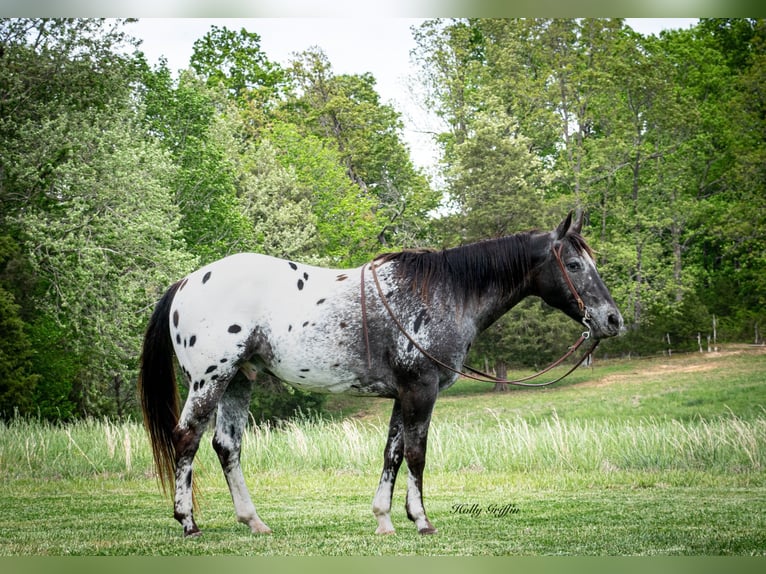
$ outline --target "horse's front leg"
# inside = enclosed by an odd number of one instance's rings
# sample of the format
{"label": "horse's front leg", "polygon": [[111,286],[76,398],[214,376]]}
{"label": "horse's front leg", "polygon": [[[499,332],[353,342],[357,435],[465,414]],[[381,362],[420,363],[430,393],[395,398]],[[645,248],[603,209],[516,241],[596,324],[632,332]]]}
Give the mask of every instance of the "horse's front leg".
{"label": "horse's front leg", "polygon": [[378,488],[373,501],[373,511],[378,523],[376,534],[390,534],[395,532],[390,515],[394,487],[398,471],[402,462],[404,449],[402,416],[400,403],[397,398],[394,403],[390,420],[388,437],[384,453],[384,464]]}
{"label": "horse's front leg", "polygon": [[436,530],[428,519],[425,510],[423,502],[423,473],[425,466],[428,432],[431,416],[438,392],[438,381],[431,384],[419,381],[400,391],[400,396],[402,412],[404,447],[404,456],[409,470],[407,487],[406,508],[408,518],[414,522],[420,534],[434,534]]}

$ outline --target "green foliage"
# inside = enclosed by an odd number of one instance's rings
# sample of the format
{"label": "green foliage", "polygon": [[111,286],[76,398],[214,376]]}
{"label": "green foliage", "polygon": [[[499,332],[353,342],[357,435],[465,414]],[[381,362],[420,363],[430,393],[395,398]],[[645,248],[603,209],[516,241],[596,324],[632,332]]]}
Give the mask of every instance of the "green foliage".
{"label": "green foliage", "polygon": [[[277,64],[270,62],[260,47],[260,36],[243,28],[238,32],[223,28],[214,25],[204,37],[195,41],[190,62],[191,67],[197,74],[206,79],[208,86],[216,88],[221,84],[236,100],[246,100],[260,95],[257,99],[261,102],[268,100],[272,90],[276,90],[282,80],[282,71]],[[258,93],[266,90],[266,97]]]}
{"label": "green foliage", "polygon": [[413,245],[427,237],[427,226],[424,222],[429,211],[436,207],[437,197],[422,174],[414,167],[400,136],[402,126],[399,114],[389,105],[380,103],[375,87],[375,79],[371,74],[353,75],[335,75],[325,54],[319,49],[305,51],[294,63],[289,72],[296,94],[287,101],[286,114],[291,120],[333,146],[349,178],[359,188],[357,193],[364,203],[374,203],[374,218],[378,226],[377,239],[384,246]]}
{"label": "green foliage", "polygon": [[126,119],[98,116],[89,121],[68,121],[63,116],[50,133],[50,139],[67,137],[70,147],[70,160],[57,166],[51,173],[56,209],[29,210],[19,222],[25,251],[31,254],[30,263],[43,288],[36,302],[37,310],[50,318],[65,336],[57,343],[79,360],[77,372],[71,383],[74,399],[80,412],[125,414],[124,405],[108,398],[119,386],[135,379],[139,341],[135,335],[141,331],[145,316],[140,310],[150,303],[159,286],[188,269],[191,259],[178,251],[174,228],[177,216],[166,186],[167,176],[172,170],[157,147],[143,141]]}
{"label": "green foliage", "polygon": [[60,325],[55,317],[41,314],[27,327],[30,333],[29,337],[38,357],[44,357],[44,361],[37,360],[34,365],[35,372],[39,378],[34,395],[34,409],[28,414],[45,420],[66,422],[77,418],[83,414],[79,409],[78,386],[77,379],[80,367],[86,360],[74,352],[71,339],[66,328]]}
{"label": "green foliage", "polygon": [[278,163],[276,152],[268,140],[263,140],[255,150],[242,156],[240,190],[243,211],[247,216],[254,235],[255,249],[260,252],[277,257],[293,259],[306,259],[306,254],[316,252],[317,234],[317,221],[311,207],[310,197],[306,189],[299,186],[297,179],[291,169],[284,167]]}
{"label": "green foliage", "polygon": [[237,158],[240,152],[235,132],[234,118],[217,112],[218,108],[228,109],[227,99],[216,89],[206,87],[204,83],[190,73],[183,73],[177,85],[173,86],[167,70],[161,67],[154,72],[147,73],[147,81],[158,89],[147,92],[147,115],[150,130],[157,132],[164,148],[168,150],[178,171],[171,183],[177,205],[181,213],[181,229],[188,249],[204,262],[209,262],[237,251],[244,251],[255,247],[251,225],[243,211],[238,192]]}
{"label": "green foliage", "polygon": [[254,388],[250,406],[250,412],[254,420],[258,423],[277,423],[283,420],[314,416],[322,412],[322,408],[327,395],[323,394],[304,391],[287,385],[276,379],[263,375],[259,379]]}
{"label": "green foliage", "polygon": [[[17,414],[24,416],[32,413],[35,405],[34,398],[39,376],[32,371],[34,353],[30,340],[24,329],[25,325],[20,316],[20,308],[11,292],[5,289],[0,280],[0,332],[4,333],[0,341],[0,418],[6,419]],[[0,236],[0,272],[6,267],[5,263],[17,249],[11,239],[5,236]]]}
{"label": "green foliage", "polygon": [[375,199],[360,193],[359,188],[349,179],[334,147],[313,134],[301,133],[295,124],[275,122],[265,136],[265,143],[275,146],[276,160],[286,169],[291,170],[302,195],[310,204],[311,214],[306,220],[315,222],[317,236],[315,249],[329,265],[350,266],[360,264],[372,258],[380,248],[376,235],[380,223],[375,213]]}

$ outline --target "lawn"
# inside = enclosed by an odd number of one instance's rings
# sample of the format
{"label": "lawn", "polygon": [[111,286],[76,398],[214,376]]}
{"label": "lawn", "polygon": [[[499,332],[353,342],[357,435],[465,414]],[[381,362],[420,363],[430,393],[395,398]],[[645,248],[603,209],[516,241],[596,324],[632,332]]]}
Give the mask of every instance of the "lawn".
{"label": "lawn", "polygon": [[436,555],[765,555],[766,549],[766,357],[762,349],[740,348],[723,353],[600,363],[551,388],[493,393],[490,385],[461,381],[439,398],[434,416],[425,479],[425,504],[439,534],[420,537],[404,513],[404,479],[397,485],[393,518],[397,534],[376,537],[370,502],[378,480],[390,401],[333,397],[327,408],[345,417],[303,420],[278,427],[253,427],[244,437],[243,468],[261,517],[274,529],[272,536],[255,536],[235,521],[229,494],[208,440],[200,450],[196,478],[200,487],[200,538],[185,540],[172,516],[172,503],[158,491],[143,430],[137,422],[85,421],[63,427],[21,420],[0,426],[0,555]]}

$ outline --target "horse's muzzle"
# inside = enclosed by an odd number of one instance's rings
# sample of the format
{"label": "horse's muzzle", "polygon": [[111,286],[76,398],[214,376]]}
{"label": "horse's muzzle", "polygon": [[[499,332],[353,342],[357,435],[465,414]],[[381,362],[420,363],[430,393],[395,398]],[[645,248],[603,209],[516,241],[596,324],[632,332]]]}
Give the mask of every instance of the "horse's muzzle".
{"label": "horse's muzzle", "polygon": [[599,339],[609,338],[623,334],[625,331],[624,321],[620,312],[615,307],[609,306],[607,307],[597,308],[590,311],[589,325],[591,329],[591,333],[594,338]]}

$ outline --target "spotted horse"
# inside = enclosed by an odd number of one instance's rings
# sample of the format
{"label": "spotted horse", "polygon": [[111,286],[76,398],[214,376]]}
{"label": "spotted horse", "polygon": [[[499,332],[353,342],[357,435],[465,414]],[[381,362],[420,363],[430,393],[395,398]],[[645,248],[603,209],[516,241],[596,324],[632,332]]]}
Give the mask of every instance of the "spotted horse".
{"label": "spotted horse", "polygon": [[[623,328],[623,318],[597,271],[591,251],[581,235],[582,214],[570,214],[551,232],[529,231],[439,251],[406,251],[388,254],[356,269],[327,269],[252,253],[235,254],[200,268],[170,287],[155,307],[145,334],[139,377],[139,395],[161,485],[174,484],[174,515],[188,537],[201,533],[194,519],[192,466],[203,432],[215,414],[213,444],[227,481],[238,520],[257,533],[271,532],[255,510],[240,465],[240,451],[252,390],[260,372],[269,374],[296,387],[313,391],[386,397],[394,400],[382,472],[372,507],[379,535],[395,532],[390,513],[394,484],[402,461],[407,463],[406,514],[422,534],[435,532],[422,501],[427,439],[432,410],[439,392],[452,385],[474,338],[526,296],[536,296],[578,321],[585,321],[594,340],[617,335]],[[175,378],[174,354],[189,391],[182,411]]]}

